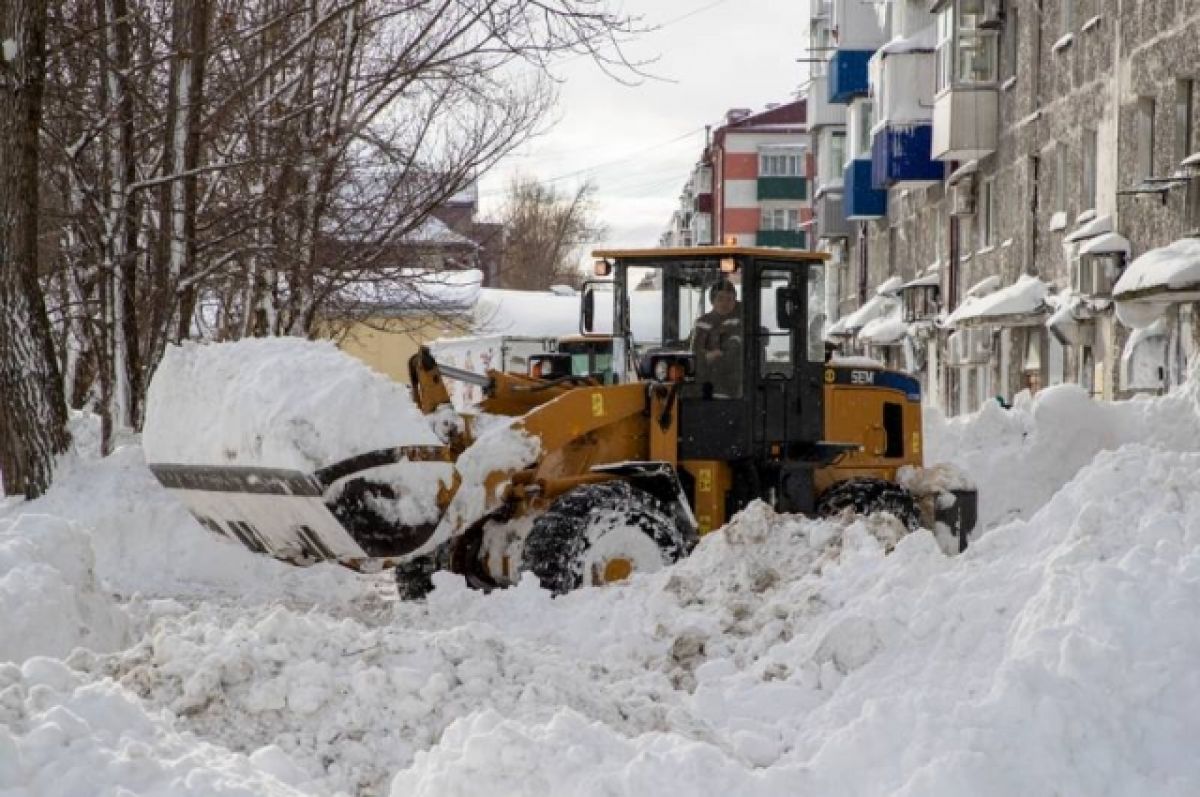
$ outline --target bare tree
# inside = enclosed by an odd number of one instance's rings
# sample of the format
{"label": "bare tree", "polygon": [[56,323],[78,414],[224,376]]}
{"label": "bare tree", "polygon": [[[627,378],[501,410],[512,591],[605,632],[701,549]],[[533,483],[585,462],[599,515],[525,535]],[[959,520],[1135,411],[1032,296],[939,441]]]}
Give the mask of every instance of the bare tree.
{"label": "bare tree", "polygon": [[555,284],[577,285],[580,279],[579,260],[582,247],[603,237],[605,227],[597,220],[594,201],[595,185],[588,180],[571,193],[563,193],[534,179],[517,176],[511,181],[501,219],[505,229],[505,240],[500,270],[500,282],[503,287],[531,290],[545,289]]}
{"label": "bare tree", "polygon": [[[101,413],[106,447],[114,431],[137,428],[148,378],[167,343],[204,329],[222,337],[280,334],[314,335],[328,329],[328,319],[354,307],[358,285],[410,282],[425,261],[412,244],[433,212],[536,132],[555,96],[551,70],[560,58],[584,55],[611,73],[636,77],[638,67],[623,58],[622,41],[640,30],[637,20],[609,10],[610,0],[165,0],[64,0],[49,7],[51,43],[41,173],[46,209],[43,240],[55,242],[43,264],[54,344],[72,406],[88,406]],[[471,267],[470,257],[445,267]]]}
{"label": "bare tree", "polygon": [[0,142],[5,143],[0,149],[0,461],[5,493],[35,497],[49,487],[56,457],[67,449],[66,410],[41,287],[38,281],[38,204],[39,132],[44,79],[46,0],[8,0],[0,9]]}

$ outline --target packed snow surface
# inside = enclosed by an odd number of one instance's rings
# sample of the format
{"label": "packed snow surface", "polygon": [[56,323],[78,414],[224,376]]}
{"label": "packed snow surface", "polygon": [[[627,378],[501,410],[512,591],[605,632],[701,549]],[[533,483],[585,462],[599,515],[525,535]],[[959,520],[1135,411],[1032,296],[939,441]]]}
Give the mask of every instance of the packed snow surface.
{"label": "packed snow surface", "polygon": [[[1060,387],[958,420],[927,414],[928,458],[954,464],[980,485],[981,530],[966,553],[948,558],[926,531],[901,537],[891,518],[807,520],[753,504],[675,567],[554,599],[529,577],[512,589],[484,594],[443,573],[426,603],[398,604],[387,580],[322,566],[301,571],[251,554],[202,530],[152,479],[136,446],[69,469],[42,500],[7,507],[0,518],[0,667],[0,794],[271,795],[829,795],[1197,794],[1200,766],[1192,741],[1200,731],[1200,625],[1200,377],[1193,382],[1170,396],[1115,405],[1094,403],[1076,388]],[[324,379],[345,382],[344,363]]]}

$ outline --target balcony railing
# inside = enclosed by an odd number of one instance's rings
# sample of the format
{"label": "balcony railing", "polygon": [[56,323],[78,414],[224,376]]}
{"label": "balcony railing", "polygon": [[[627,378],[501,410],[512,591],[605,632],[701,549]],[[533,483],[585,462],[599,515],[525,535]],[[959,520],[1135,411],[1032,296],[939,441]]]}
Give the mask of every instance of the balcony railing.
{"label": "balcony railing", "polygon": [[872,145],[872,186],[877,189],[885,189],[902,184],[930,184],[941,181],[945,175],[945,164],[931,158],[932,124],[890,124],[874,134]]}
{"label": "balcony railing", "polygon": [[843,199],[846,218],[850,220],[859,220],[879,218],[886,215],[887,199],[887,192],[875,189],[872,184],[872,161],[864,158],[852,160],[845,170],[843,193]]}
{"label": "balcony railing", "polygon": [[803,200],[807,198],[807,180],[802,177],[759,177],[757,181],[757,200]]}
{"label": "balcony railing", "polygon": [[807,237],[804,231],[798,230],[759,230],[756,234],[756,242],[758,246],[767,247],[806,249]]}
{"label": "balcony railing", "polygon": [[867,50],[845,50],[839,49],[833,53],[829,63],[828,79],[828,98],[831,103],[848,104],[855,96],[865,96],[868,92],[868,63],[873,51]]}

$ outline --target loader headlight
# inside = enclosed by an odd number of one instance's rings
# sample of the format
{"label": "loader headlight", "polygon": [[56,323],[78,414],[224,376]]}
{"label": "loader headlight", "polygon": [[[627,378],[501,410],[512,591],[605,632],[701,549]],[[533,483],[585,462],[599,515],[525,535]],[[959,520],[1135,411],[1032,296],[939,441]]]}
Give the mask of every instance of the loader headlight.
{"label": "loader headlight", "polygon": [[667,351],[646,355],[639,365],[638,370],[639,376],[644,379],[648,378],[658,382],[683,382],[694,375],[694,358],[690,352],[680,351]]}

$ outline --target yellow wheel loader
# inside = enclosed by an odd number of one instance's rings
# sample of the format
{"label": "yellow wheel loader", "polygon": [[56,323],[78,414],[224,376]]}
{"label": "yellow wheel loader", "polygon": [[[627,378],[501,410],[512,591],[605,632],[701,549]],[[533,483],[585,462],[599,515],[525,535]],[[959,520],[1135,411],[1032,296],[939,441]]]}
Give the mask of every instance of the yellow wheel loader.
{"label": "yellow wheel loader", "polygon": [[[151,464],[159,481],[179,495],[204,525],[253,549],[300,565],[330,560],[361,570],[394,567],[401,596],[418,598],[430,588],[432,572],[446,568],[483,589],[512,584],[529,572],[555,593],[615,581],[672,564],[749,502],[762,499],[778,511],[814,515],[887,511],[909,530],[924,524],[963,549],[976,518],[976,492],[963,481],[923,467],[920,389],[917,380],[864,359],[829,359],[824,344],[825,255],[805,251],[721,246],[713,247],[596,252],[596,276],[581,293],[581,334],[592,335],[602,315],[611,336],[611,380],[573,374],[567,361],[550,358],[531,376],[492,372],[486,376],[438,365],[424,349],[409,364],[414,399],[423,412],[439,418],[445,445],[382,449],[310,473],[246,467]],[[423,525],[401,525],[387,502],[403,500],[403,487],[385,476],[394,463],[427,463],[445,472],[437,495],[440,517]],[[459,415],[450,410],[446,378],[472,380],[485,389],[478,415]],[[630,308],[656,307],[661,337],[650,347],[630,334],[649,320],[630,318]]]}

